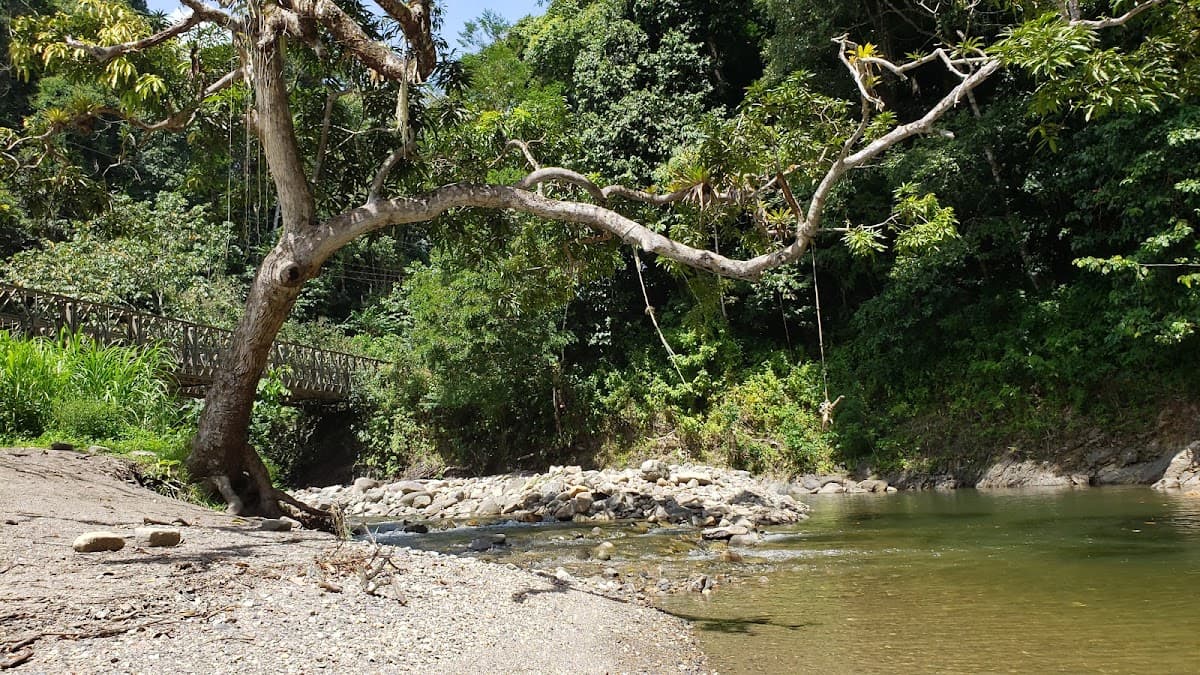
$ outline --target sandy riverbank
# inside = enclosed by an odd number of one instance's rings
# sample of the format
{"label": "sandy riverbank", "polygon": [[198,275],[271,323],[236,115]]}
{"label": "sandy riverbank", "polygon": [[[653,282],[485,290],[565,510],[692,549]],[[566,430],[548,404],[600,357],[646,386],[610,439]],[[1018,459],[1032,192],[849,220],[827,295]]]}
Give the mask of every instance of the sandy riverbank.
{"label": "sandy riverbank", "polygon": [[[0,450],[0,654],[0,666],[19,660],[13,672],[297,673],[302,672],[699,672],[705,665],[687,623],[652,609],[615,602],[542,576],[477,560],[357,543],[341,543],[322,533],[262,531],[256,521],[239,519],[162,496],[126,482],[130,474],[123,461],[109,457],[33,449]],[[146,521],[181,522],[182,543],[172,548],[149,548],[132,535]],[[80,533],[105,529],[128,538],[122,551],[76,554],[71,544]],[[364,588],[359,570],[380,568],[372,587]]]}

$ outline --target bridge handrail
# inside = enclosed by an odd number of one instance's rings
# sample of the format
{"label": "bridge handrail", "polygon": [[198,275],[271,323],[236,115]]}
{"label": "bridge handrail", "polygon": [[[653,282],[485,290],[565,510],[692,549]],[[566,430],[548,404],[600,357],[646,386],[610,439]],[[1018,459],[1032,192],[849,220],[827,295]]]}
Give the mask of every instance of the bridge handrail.
{"label": "bridge handrail", "polygon": [[[179,368],[178,379],[198,380],[201,384],[210,381],[233,334],[231,330],[143,312],[136,310],[0,282],[0,328],[4,325],[3,316],[11,317],[10,322],[32,334],[56,333],[64,327],[72,332],[82,332],[103,342],[136,344],[165,343],[176,351]],[[322,396],[348,394],[352,385],[352,373],[387,363],[377,359],[285,341],[277,341],[272,345],[269,362],[273,367],[292,366],[291,372],[283,375],[284,383],[298,395]]]}

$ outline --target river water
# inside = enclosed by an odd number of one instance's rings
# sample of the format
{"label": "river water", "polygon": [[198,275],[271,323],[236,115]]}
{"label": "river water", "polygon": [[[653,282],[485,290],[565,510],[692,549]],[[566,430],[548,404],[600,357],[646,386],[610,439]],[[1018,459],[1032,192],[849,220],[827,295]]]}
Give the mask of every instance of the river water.
{"label": "river water", "polygon": [[[654,588],[661,579],[686,588],[700,574],[719,580],[711,593],[682,592],[655,599],[662,609],[692,621],[712,667],[722,673],[974,673],[986,672],[1200,673],[1200,498],[1136,488],[1103,488],[1068,491],[977,491],[811,496],[812,519],[794,526],[773,529],[762,544],[729,552],[722,544],[706,544],[690,529],[646,529],[629,523],[534,526],[510,523],[417,535],[381,534],[381,541],[469,555],[470,540],[505,532],[508,544],[475,556],[550,571],[560,567],[581,579],[612,572],[633,586]],[[601,540],[614,542],[612,561],[588,555]]]}
{"label": "river water", "polygon": [[695,621],[699,638],[714,668],[724,673],[864,672],[1079,672],[1198,673],[1200,662],[1200,499],[1141,489],[1103,489],[1045,492],[969,490],[812,498],[812,519],[746,554],[746,564],[763,564],[763,578],[706,595],[690,594],[667,598],[666,610]]}

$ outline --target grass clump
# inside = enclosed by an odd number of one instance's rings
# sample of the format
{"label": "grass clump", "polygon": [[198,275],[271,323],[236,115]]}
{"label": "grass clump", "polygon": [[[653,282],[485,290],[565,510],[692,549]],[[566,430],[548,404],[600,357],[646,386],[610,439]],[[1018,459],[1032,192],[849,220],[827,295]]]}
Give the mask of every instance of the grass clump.
{"label": "grass clump", "polygon": [[158,347],[131,348],[102,345],[87,337],[63,334],[59,339],[23,338],[0,330],[0,443],[51,437],[61,440],[98,443],[112,446],[124,441],[147,442],[152,437],[159,445],[176,447],[182,429],[188,426],[190,414],[171,393],[167,377],[170,354]]}

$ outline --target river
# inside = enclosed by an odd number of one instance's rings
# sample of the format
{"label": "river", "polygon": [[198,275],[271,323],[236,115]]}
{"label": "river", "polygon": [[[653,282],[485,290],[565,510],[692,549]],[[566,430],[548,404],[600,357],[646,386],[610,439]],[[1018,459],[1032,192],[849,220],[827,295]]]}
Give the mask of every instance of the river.
{"label": "river", "polygon": [[[771,532],[759,546],[737,549],[732,561],[723,544],[706,545],[691,529],[638,529],[629,523],[546,525],[501,524],[418,535],[380,534],[386,542],[465,554],[472,539],[505,532],[508,544],[479,555],[485,558],[549,571],[561,567],[580,579],[611,572],[639,587],[670,579],[678,589],[702,574],[719,580],[711,593],[680,592],[656,598],[655,605],[692,621],[712,667],[722,673],[974,673],[985,672],[1200,673],[1200,594],[1200,498],[1136,488],[1101,488],[1063,491],[960,491],[811,496],[811,520]],[[588,555],[601,540],[615,543],[611,562]]]}
{"label": "river", "polygon": [[764,579],[704,596],[693,594],[667,598],[663,608],[692,620],[713,667],[723,673],[864,672],[1083,672],[1200,673],[1200,653],[1196,649],[1200,620],[1200,499],[1140,489],[1104,489],[1045,492],[973,490],[811,498],[813,519],[747,554],[747,561],[773,562]]}

